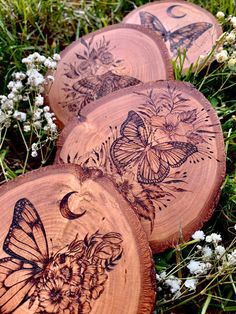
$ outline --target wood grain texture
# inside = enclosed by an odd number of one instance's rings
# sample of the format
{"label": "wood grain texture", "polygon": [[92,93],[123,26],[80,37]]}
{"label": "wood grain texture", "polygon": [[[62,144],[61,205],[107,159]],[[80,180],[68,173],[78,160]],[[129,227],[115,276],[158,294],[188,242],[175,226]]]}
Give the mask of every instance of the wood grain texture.
{"label": "wood grain texture", "polygon": [[58,65],[55,75],[55,79],[52,85],[47,85],[46,96],[47,101],[62,126],[71,118],[79,113],[81,109],[89,103],[110,93],[120,89],[150,81],[173,79],[172,68],[168,52],[160,36],[149,30],[137,25],[116,24],[89,34],[76,41],[67,47],[61,54],[61,60]]}
{"label": "wood grain texture", "polygon": [[207,99],[190,84],[181,82],[167,81],[147,84],[127,89],[116,93],[88,106],[81,111],[81,117],[73,120],[64,128],[58,143],[57,163],[74,163],[87,167],[100,169],[111,177],[116,183],[118,190],[125,196],[141,219],[142,224],[148,236],[153,252],[161,251],[178,243],[179,239],[188,240],[194,231],[202,227],[203,223],[209,219],[217,203],[221,185],[225,174],[225,156],[222,132],[216,113]]}
{"label": "wood grain texture", "polygon": [[217,39],[222,33],[222,29],[218,22],[211,13],[197,5],[184,1],[166,0],[168,1],[156,1],[139,7],[130,13],[124,18],[123,22],[126,23],[141,25],[156,32],[161,35],[173,59],[175,59],[179,48],[183,52],[185,48],[187,52],[183,70],[185,71],[191,64],[197,61],[200,55],[206,56],[211,50]]}
{"label": "wood grain texture", "polygon": [[74,165],[48,166],[32,172],[8,183],[0,188],[0,199],[1,203],[0,220],[0,313],[58,313],[104,313],[108,314],[113,313],[152,313],[155,299],[155,274],[150,250],[147,239],[138,219],[129,205],[117,190],[109,179],[103,176],[99,170],[83,170],[78,166]]}

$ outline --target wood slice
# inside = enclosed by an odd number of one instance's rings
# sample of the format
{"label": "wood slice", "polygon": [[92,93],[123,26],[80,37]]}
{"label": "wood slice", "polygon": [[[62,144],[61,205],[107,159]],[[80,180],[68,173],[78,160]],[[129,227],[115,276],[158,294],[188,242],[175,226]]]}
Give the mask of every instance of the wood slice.
{"label": "wood slice", "polygon": [[153,32],[137,25],[131,25],[117,24],[119,25],[110,26],[87,35],[76,41],[67,47],[61,54],[61,60],[58,65],[55,75],[55,79],[52,85],[48,86],[47,95],[48,103],[63,126],[70,118],[77,115],[86,104],[119,89],[139,84],[145,82],[169,79],[173,78],[172,68],[168,52],[160,37]]}
{"label": "wood slice", "polygon": [[209,219],[217,203],[221,185],[225,174],[225,158],[223,137],[219,121],[214,110],[204,96],[191,85],[183,82],[166,81],[147,84],[130,88],[124,91],[120,91],[84,108],[81,112],[81,119],[76,119],[67,125],[62,133],[58,146],[57,163],[76,163],[87,167],[98,168],[111,176],[116,183],[119,190],[132,205],[139,217],[148,236],[150,244],[154,252],[161,251],[176,244],[181,239],[187,240],[195,230],[201,227],[205,221]]}
{"label": "wood slice", "polygon": [[135,314],[152,313],[155,297],[155,278],[151,253],[146,236],[138,219],[128,204],[109,179],[102,176],[100,171],[84,171],[77,165],[65,165],[63,166],[52,166],[32,172],[7,184],[0,189],[1,210],[0,215],[0,244],[0,313],[15,313],[19,314],[30,313],[69,313],[100,313],[111,314],[130,313]]}
{"label": "wood slice", "polygon": [[182,53],[186,48],[187,52],[183,70],[184,71],[193,63],[197,61],[200,55],[206,56],[211,50],[217,39],[222,33],[222,29],[213,15],[201,7],[185,1],[166,0],[168,1],[157,1],[139,7],[126,16],[123,22],[126,23],[137,24],[153,30],[162,36],[172,58],[172,59],[176,59],[179,48]]}

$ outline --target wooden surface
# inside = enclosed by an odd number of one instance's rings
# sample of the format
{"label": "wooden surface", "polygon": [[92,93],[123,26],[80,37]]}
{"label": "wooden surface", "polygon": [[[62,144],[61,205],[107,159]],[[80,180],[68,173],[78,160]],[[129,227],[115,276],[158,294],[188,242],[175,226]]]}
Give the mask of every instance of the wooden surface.
{"label": "wooden surface", "polygon": [[176,59],[178,49],[183,52],[185,47],[187,51],[187,57],[184,64],[184,71],[188,68],[190,64],[196,62],[201,54],[205,56],[210,52],[216,40],[222,33],[222,29],[212,14],[199,6],[193,4],[185,1],[166,0],[168,1],[157,1],[141,6],[134,10],[125,17],[123,21],[124,23],[137,24],[153,30],[162,36],[172,58],[172,59]]}
{"label": "wooden surface", "polygon": [[153,32],[136,25],[129,25],[119,24],[110,26],[85,36],[68,46],[61,54],[61,60],[56,71],[54,84],[48,86],[46,93],[48,103],[63,126],[70,118],[77,115],[86,104],[119,89],[139,84],[145,82],[169,79],[173,78],[172,69],[168,52],[163,42],[159,36]]}
{"label": "wooden surface", "polygon": [[155,297],[155,278],[150,250],[147,239],[138,219],[131,209],[129,205],[114,187],[110,180],[102,176],[100,171],[83,171],[76,165],[50,166],[30,173],[8,183],[0,188],[0,199],[1,203],[0,222],[0,313],[15,313],[19,314],[30,313],[69,313],[96,313],[113,314],[128,313],[152,313]]}
{"label": "wooden surface", "polygon": [[87,167],[98,168],[110,175],[116,183],[119,190],[132,205],[139,216],[148,236],[150,244],[154,252],[161,251],[177,243],[180,237],[187,240],[194,231],[202,227],[204,221],[209,219],[217,203],[221,185],[225,174],[225,158],[223,138],[219,121],[214,110],[204,96],[191,85],[186,83],[173,81],[152,83],[130,88],[116,93],[88,106],[81,111],[81,117],[68,124],[62,133],[58,145],[58,152],[56,160],[59,163],[76,163]]}

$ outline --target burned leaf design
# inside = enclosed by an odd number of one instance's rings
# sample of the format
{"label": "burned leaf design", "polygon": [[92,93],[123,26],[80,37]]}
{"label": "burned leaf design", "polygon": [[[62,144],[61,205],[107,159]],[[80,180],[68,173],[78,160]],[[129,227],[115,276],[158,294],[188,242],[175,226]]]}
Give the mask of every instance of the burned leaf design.
{"label": "burned leaf design", "polygon": [[189,124],[194,122],[195,120],[196,122],[197,116],[197,110],[195,109],[192,110],[180,112],[179,117],[180,121],[185,123],[189,123]]}
{"label": "burned leaf design", "polygon": [[122,257],[123,252],[122,247],[122,237],[120,233],[113,232],[102,234],[98,231],[90,236],[87,234],[83,240],[79,240],[77,234],[73,241],[54,254],[49,252],[47,238],[43,223],[37,211],[31,202],[25,198],[18,200],[15,206],[12,223],[3,245],[3,250],[8,256],[0,260],[0,313],[11,313],[18,309],[29,300],[28,305],[30,310],[34,304],[37,304],[37,309],[35,313],[55,313],[59,314],[66,313],[90,313],[94,301],[98,299],[105,289],[105,284],[108,278],[108,272],[114,269],[117,264]]}

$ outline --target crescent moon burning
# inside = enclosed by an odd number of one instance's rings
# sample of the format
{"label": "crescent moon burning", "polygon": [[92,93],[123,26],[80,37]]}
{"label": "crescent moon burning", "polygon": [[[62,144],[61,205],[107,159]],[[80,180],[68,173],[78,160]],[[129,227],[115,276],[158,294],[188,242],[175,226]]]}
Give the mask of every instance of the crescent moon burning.
{"label": "crescent moon burning", "polygon": [[173,18],[179,18],[177,19],[185,17],[187,14],[185,13],[181,15],[174,15],[174,13],[172,13],[172,12],[175,7],[179,7],[181,5],[173,5],[169,7],[168,7],[166,11],[169,16]]}
{"label": "crescent moon burning", "polygon": [[60,207],[59,205],[60,211],[63,217],[69,219],[69,220],[73,220],[82,217],[86,212],[86,210],[85,210],[81,213],[80,214],[76,214],[71,211],[69,207],[69,199],[71,195],[79,192],[73,191],[68,193],[62,198],[62,200],[60,202]]}

